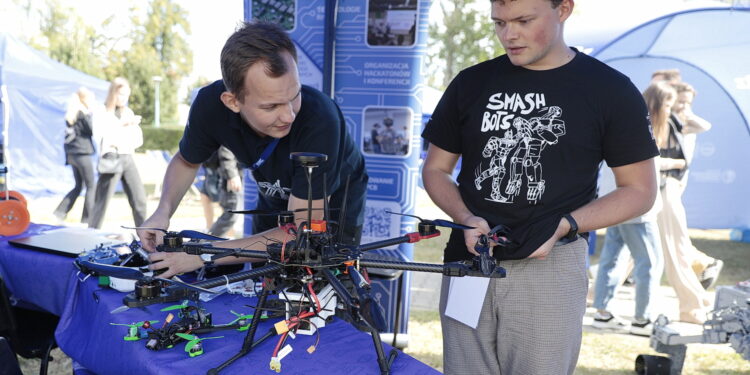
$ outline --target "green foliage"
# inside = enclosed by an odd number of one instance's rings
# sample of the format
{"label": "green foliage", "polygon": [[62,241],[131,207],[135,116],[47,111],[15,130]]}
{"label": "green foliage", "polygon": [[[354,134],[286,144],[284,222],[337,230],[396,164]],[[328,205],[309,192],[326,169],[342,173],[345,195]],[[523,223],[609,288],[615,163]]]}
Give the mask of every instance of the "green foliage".
{"label": "green foliage", "polygon": [[192,52],[188,46],[185,37],[190,34],[190,26],[187,20],[188,14],[180,5],[169,0],[151,0],[145,20],[141,20],[134,11],[130,18],[134,27],[131,47],[122,53],[120,69],[116,69],[118,74],[127,78],[131,82],[132,92],[129,105],[138,114],[142,115],[145,124],[152,124],[154,120],[155,89],[154,76],[161,76],[159,95],[161,122],[176,122],[178,104],[177,91],[181,80],[189,74],[192,67]]}
{"label": "green foliage", "polygon": [[455,0],[450,2],[453,8],[446,6],[447,1],[442,1],[432,6],[440,6],[443,14],[443,24],[433,23],[429,25],[428,30],[430,38],[426,68],[428,77],[428,84],[437,88],[444,89],[457,74],[463,69],[494,57],[504,52],[494,33],[494,28],[489,19],[489,10],[487,6],[480,11],[475,4],[476,0]]}
{"label": "green foliage", "polygon": [[[178,102],[177,93],[181,80],[190,74],[192,67],[192,53],[185,38],[190,34],[187,11],[173,0],[150,0],[144,19],[135,7],[130,10],[131,27],[127,35],[108,38],[88,24],[70,8],[61,6],[58,0],[45,0],[45,6],[36,8],[40,15],[40,35],[29,41],[34,47],[47,52],[49,56],[65,64],[89,74],[108,80],[121,76],[129,80],[132,90],[129,104],[135,113],[143,116],[143,124],[154,124],[155,85],[153,76],[163,77],[159,89],[160,115],[162,123],[176,122]],[[107,28],[113,16],[100,25],[101,30]],[[28,8],[35,8],[30,0]]]}
{"label": "green foliage", "polygon": [[183,134],[184,128],[175,126],[155,128],[148,126],[142,126],[144,143],[137,151],[141,152],[145,150],[167,150],[174,154],[178,148],[179,142]]}
{"label": "green foliage", "polygon": [[104,62],[101,55],[106,38],[96,33],[94,27],[87,25],[81,17],[74,13],[71,8],[62,7],[57,0],[46,0],[46,11],[40,11],[40,37],[31,39],[30,44],[34,47],[47,52],[50,57],[76,69],[91,75],[104,79],[105,75],[103,68]]}

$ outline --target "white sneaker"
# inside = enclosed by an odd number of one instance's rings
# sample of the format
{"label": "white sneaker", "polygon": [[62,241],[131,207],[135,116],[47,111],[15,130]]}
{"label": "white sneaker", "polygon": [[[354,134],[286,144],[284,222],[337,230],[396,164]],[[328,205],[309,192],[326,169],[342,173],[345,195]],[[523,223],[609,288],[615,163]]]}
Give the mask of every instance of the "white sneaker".
{"label": "white sneaker", "polygon": [[651,336],[653,329],[653,322],[649,319],[642,320],[637,319],[632,322],[630,329],[630,333],[634,335],[645,336]]}
{"label": "white sneaker", "polygon": [[593,327],[601,329],[628,329],[628,322],[619,318],[614,315],[610,313],[601,314],[596,311],[592,325]]}

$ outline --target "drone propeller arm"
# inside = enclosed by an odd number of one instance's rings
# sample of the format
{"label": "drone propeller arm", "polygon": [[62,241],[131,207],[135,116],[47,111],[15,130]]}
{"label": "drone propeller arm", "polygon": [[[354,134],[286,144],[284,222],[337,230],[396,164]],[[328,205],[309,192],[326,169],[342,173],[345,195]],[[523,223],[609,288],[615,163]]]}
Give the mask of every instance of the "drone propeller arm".
{"label": "drone propeller arm", "polygon": [[277,272],[283,268],[283,266],[278,264],[268,264],[256,269],[236,273],[224,276],[214,278],[193,284],[192,285],[203,288],[208,289],[227,284],[252,278],[264,276],[272,273]]}
{"label": "drone propeller arm", "polygon": [[400,244],[405,243],[414,243],[424,239],[435,237],[440,235],[439,230],[435,230],[431,233],[420,234],[419,232],[408,233],[402,236],[390,239],[383,240],[370,243],[366,244],[359,245],[357,249],[361,252],[377,249]]}
{"label": "drone propeller arm", "polygon": [[459,277],[468,276],[499,278],[505,277],[505,270],[499,266],[491,275],[486,275],[479,270],[474,270],[465,264],[459,263],[436,264],[426,263],[407,262],[383,260],[360,259],[360,265],[364,267],[423,272],[441,273],[447,276]]}

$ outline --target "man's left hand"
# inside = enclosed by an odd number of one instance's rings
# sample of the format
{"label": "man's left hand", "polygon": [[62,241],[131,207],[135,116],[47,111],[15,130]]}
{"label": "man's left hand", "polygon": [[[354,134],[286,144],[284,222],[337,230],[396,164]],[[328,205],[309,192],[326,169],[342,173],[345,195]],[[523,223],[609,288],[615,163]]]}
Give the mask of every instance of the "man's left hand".
{"label": "man's left hand", "polygon": [[203,266],[203,261],[199,256],[187,254],[182,252],[156,252],[149,255],[150,262],[149,269],[151,270],[155,270],[167,268],[167,270],[158,277],[169,278],[175,275],[196,270]]}
{"label": "man's left hand", "polygon": [[565,218],[561,218],[561,219],[555,232],[551,237],[536,250],[532,254],[527,257],[530,258],[537,258],[544,261],[558,240],[566,235],[570,229],[570,224]]}

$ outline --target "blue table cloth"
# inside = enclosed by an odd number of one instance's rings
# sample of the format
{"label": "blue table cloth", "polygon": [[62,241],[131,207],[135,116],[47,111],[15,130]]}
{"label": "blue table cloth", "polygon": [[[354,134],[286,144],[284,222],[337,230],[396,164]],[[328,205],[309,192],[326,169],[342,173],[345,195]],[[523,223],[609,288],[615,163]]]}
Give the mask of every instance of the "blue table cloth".
{"label": "blue table cloth", "polygon": [[[233,330],[218,331],[199,336],[224,336],[224,338],[202,341],[205,354],[191,359],[184,350],[185,343],[181,342],[173,348],[159,351],[147,350],[144,341],[123,341],[128,327],[111,325],[110,323],[131,323],[146,320],[159,320],[162,325],[168,313],[159,310],[172,304],[158,304],[111,314],[113,310],[122,306],[122,299],[127,294],[98,286],[95,278],[81,279],[70,258],[16,248],[0,240],[0,271],[15,297],[32,303],[61,317],[55,336],[60,348],[76,362],[95,374],[203,374],[239,352],[246,333]],[[291,344],[293,350],[281,362],[282,374],[340,374],[353,375],[380,374],[372,338],[343,321],[337,319],[320,330],[320,343],[311,355],[306,349],[315,342],[316,336],[297,335],[295,339],[288,338],[285,344]],[[249,353],[222,371],[221,374],[278,374],[268,366],[279,336],[274,336],[257,346]],[[249,314],[254,310],[246,305],[255,305],[257,299],[225,294],[200,305],[212,314],[214,324],[228,323],[236,317],[230,311]],[[391,368],[391,374],[439,374],[439,372],[400,351]],[[255,337],[260,338],[278,319],[260,324]],[[32,225],[30,232],[38,233],[55,227]],[[392,347],[385,345],[386,355]]]}

